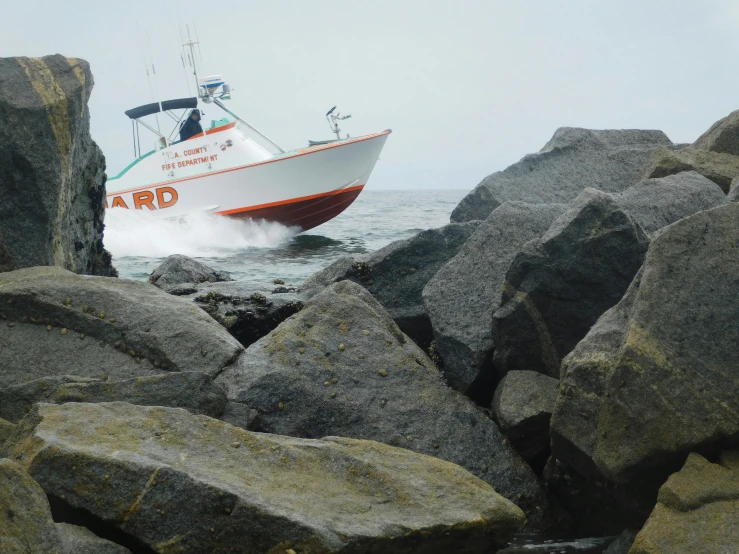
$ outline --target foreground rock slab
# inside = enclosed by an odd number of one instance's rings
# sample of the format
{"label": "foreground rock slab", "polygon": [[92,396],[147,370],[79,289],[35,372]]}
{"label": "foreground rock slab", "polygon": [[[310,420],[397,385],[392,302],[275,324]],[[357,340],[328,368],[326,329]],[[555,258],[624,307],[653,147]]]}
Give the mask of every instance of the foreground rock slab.
{"label": "foreground rock slab", "polygon": [[640,130],[591,130],[579,128],[560,128],[540,152],[528,155],[503,171],[488,176],[459,203],[450,216],[453,223],[478,219],[483,220],[497,207],[507,201],[519,201],[538,204],[569,203],[584,189],[588,187],[611,193],[617,193],[638,182],[656,148],[672,146],[671,142],[662,131]]}
{"label": "foreground rock slab", "polygon": [[436,368],[423,351],[403,334],[380,304],[362,287],[350,281],[343,281],[330,286],[306,304],[305,308],[248,349],[233,366],[219,376],[216,381],[226,387],[231,401],[243,404],[259,412],[260,430],[276,434],[314,438],[332,435],[374,440],[444,459],[460,465],[489,484],[524,510],[533,526],[542,526],[548,511],[545,496],[533,472],[505,440],[490,417],[467,398],[446,386]]}
{"label": "foreground rock slab", "polygon": [[699,454],[691,453],[680,471],[672,475],[660,489],[656,506],[643,528],[638,534],[630,551],[631,554],[670,554],[679,552],[686,554],[720,554],[733,552],[739,544],[739,469],[730,469],[709,462]]}
{"label": "foreground rock slab", "polygon": [[8,455],[28,469],[47,493],[112,524],[160,553],[234,553],[297,552],[406,553],[487,552],[506,541],[524,521],[522,512],[485,483],[453,464],[373,442],[332,437],[317,441],[252,433],[216,420],[177,409],[135,406],[122,403],[98,404],[71,403],[59,406],[40,403],[22,424]]}
{"label": "foreground rock slab", "polygon": [[492,370],[491,362],[494,345],[492,333],[493,314],[500,305],[505,273],[514,257],[525,243],[544,234],[557,217],[566,210],[565,204],[539,205],[518,202],[507,202],[495,210],[462,247],[457,255],[439,270],[423,290],[423,302],[431,321],[437,348],[443,362],[445,375],[452,387],[463,392],[478,393],[489,403],[494,386],[487,381]]}
{"label": "foreground rock slab", "polygon": [[243,347],[224,329],[190,301],[171,296],[147,283],[101,277],[80,276],[56,267],[40,267],[0,273],[0,341],[4,371],[0,375],[0,388],[54,375],[76,375],[82,377],[114,376],[121,379],[179,370],[197,371],[214,376],[234,360]]}
{"label": "foreground rock slab", "polygon": [[89,64],[83,60],[55,55],[41,58],[0,58],[0,164],[0,265],[4,271],[32,266],[53,265],[79,273],[102,275],[118,275],[111,264],[111,257],[102,244],[105,192],[105,158],[90,136],[88,102],[94,84]]}
{"label": "foreground rock slab", "polygon": [[431,325],[422,298],[423,289],[445,263],[455,256],[478,227],[479,221],[461,224],[452,224],[436,229],[425,230],[409,239],[397,241],[367,256],[342,258],[312,276],[303,283],[300,290],[309,298],[335,282],[350,280],[362,285],[375,297],[390,314],[400,329],[422,348],[427,351],[432,339]]}
{"label": "foreground rock slab", "polygon": [[198,261],[183,255],[176,254],[167,257],[162,262],[152,273],[149,278],[149,283],[168,292],[172,288],[181,284],[196,284],[206,282],[214,282],[233,281],[227,272],[217,271]]}

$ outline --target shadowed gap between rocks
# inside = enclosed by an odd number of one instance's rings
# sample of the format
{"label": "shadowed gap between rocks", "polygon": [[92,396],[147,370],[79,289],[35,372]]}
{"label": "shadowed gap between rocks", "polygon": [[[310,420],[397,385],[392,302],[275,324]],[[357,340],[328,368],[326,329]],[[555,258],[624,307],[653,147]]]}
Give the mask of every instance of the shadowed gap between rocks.
{"label": "shadowed gap between rocks", "polygon": [[47,495],[51,509],[53,520],[57,523],[66,523],[86,528],[99,537],[128,548],[132,554],[157,554],[155,551],[131,535],[111,524],[95,516],[86,510],[73,507],[59,497],[52,495]]}

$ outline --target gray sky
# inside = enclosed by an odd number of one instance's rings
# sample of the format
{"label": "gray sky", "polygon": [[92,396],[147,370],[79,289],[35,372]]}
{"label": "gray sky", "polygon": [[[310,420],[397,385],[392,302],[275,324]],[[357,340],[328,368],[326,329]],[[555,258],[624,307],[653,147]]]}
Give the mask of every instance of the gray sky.
{"label": "gray sky", "polygon": [[[57,1],[25,0],[4,11],[0,56],[62,54],[89,60],[97,84],[90,102],[92,133],[107,157],[109,173],[115,174],[133,159],[129,122],[122,111],[152,101],[144,67],[151,57],[158,73],[154,85],[161,99],[189,96],[179,54],[178,22],[196,24],[202,50],[201,76],[220,72],[235,90],[230,107],[285,148],[305,147],[307,139],[330,138],[324,114],[333,104],[354,116],[341,127],[353,136],[393,128],[368,188],[472,188],[487,174],[502,169],[545,144],[557,127],[622,128],[655,128],[664,130],[674,142],[691,142],[715,121],[739,107],[739,3],[735,0],[559,0],[455,0],[295,0],[195,2],[191,0]],[[151,50],[146,45],[145,31],[150,35]]]}

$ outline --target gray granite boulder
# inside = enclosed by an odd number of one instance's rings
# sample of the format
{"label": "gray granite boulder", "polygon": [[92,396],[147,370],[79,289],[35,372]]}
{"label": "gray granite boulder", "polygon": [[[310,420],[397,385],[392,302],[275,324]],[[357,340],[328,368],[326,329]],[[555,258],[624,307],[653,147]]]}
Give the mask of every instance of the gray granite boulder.
{"label": "gray granite boulder", "polygon": [[695,171],[714,182],[726,193],[728,194],[732,180],[739,176],[739,156],[708,151],[690,147],[688,148],[676,149],[662,148],[655,152],[643,175],[645,179],[665,177],[687,171]]}
{"label": "gray granite boulder", "polygon": [[105,192],[105,158],[90,136],[88,102],[93,85],[93,79],[88,63],[83,60],[56,55],[41,58],[0,58],[0,156],[0,240],[4,245],[5,270],[32,266],[53,265],[79,273],[102,275],[117,275],[108,252],[102,247]]}
{"label": "gray granite boulder", "polygon": [[11,434],[15,428],[15,424],[4,419],[0,418],[0,447],[4,443]]}
{"label": "gray granite boulder", "polygon": [[516,202],[507,202],[496,209],[468,240],[456,256],[440,269],[423,290],[423,302],[431,321],[438,352],[443,361],[445,375],[451,387],[475,396],[485,403],[489,403],[493,390],[491,379],[491,363],[494,344],[492,333],[493,314],[500,305],[502,288],[508,266],[525,243],[542,235],[566,208],[563,204],[539,205]]}
{"label": "gray granite boulder", "polygon": [[563,362],[560,391],[551,424],[553,456],[582,475],[602,475],[617,486],[638,488],[644,502],[653,501],[656,490],[692,449],[709,452],[729,443],[739,432],[739,405],[738,326],[736,292],[739,267],[736,238],[739,234],[739,205],[731,203],[680,220],[660,231],[651,243],[644,265],[620,303],[603,315],[590,332]]}
{"label": "gray granite boulder", "polygon": [[48,500],[42,489],[26,472],[23,467],[8,459],[0,459],[0,552],[11,554],[30,554],[55,553],[66,554],[62,549],[62,543],[57,529],[53,521]]}
{"label": "gray granite boulder", "polygon": [[691,453],[680,471],[672,475],[660,489],[655,507],[646,523],[635,539],[630,554],[669,554],[678,552],[682,554],[721,554],[735,552],[739,541],[739,469],[723,467],[717,464],[712,464],[699,454]]}
{"label": "gray granite boulder", "polygon": [[[186,297],[207,313],[243,345],[247,347],[277,327],[281,322],[302,309],[304,302],[303,295],[298,294],[296,287],[261,283],[224,282],[222,283],[204,283],[187,290],[179,289],[187,294]],[[171,295],[177,292],[170,290]]]}
{"label": "gray granite boulder", "polygon": [[204,416],[196,416],[182,409],[136,406],[124,403],[93,404],[71,403],[60,405],[39,404],[21,423],[6,454],[27,469],[48,495],[120,529],[155,551],[208,554],[285,552],[340,553],[379,552],[403,554],[413,552],[440,554],[449,552],[484,553],[505,543],[523,523],[523,512],[485,483],[454,464],[378,443],[335,437],[313,440],[253,433]]}
{"label": "gray granite boulder", "polygon": [[250,347],[231,368],[225,370],[216,380],[227,388],[230,400],[244,404],[259,412],[259,431],[310,438],[332,435],[375,440],[457,463],[493,487],[524,510],[533,526],[543,525],[547,512],[546,500],[533,472],[505,440],[490,417],[467,398],[446,386],[436,368],[423,351],[403,334],[383,307],[362,287],[349,280],[332,285],[309,301],[301,312],[287,320],[271,333]]}
{"label": "gray granite boulder", "polygon": [[559,128],[551,139],[538,153],[528,155],[503,171],[497,172],[487,177],[459,203],[452,213],[451,222],[457,222],[486,219],[491,212],[506,201],[519,201],[538,204],[569,203],[585,188],[589,187],[612,193],[620,192],[638,181],[656,148],[673,145],[663,132],[647,130],[592,130],[577,128]]}
{"label": "gray granite boulder", "polygon": [[534,371],[509,371],[498,385],[493,398],[492,408],[500,429],[508,438],[515,449],[526,460],[530,462],[549,452],[549,425],[557,395],[558,380]]}
{"label": "gray granite boulder", "polygon": [[122,546],[101,538],[86,528],[65,523],[56,524],[62,546],[61,554],[131,554],[130,550]]}
{"label": "gray granite boulder", "polygon": [[502,290],[501,307],[494,313],[492,329],[494,344],[493,365],[500,376],[511,370],[537,371],[559,379],[561,361],[587,333],[602,314],[620,300],[643,261],[649,242],[643,230],[611,195],[588,187],[570,205],[565,213],[558,218],[542,237],[528,242],[515,257],[507,270]]}
{"label": "gray granite boulder", "polygon": [[728,201],[727,197],[718,185],[694,171],[687,171],[664,177],[644,180],[630,187],[614,197],[622,207],[643,229],[649,235],[668,225],[699,211],[714,208]]}
{"label": "gray granite boulder", "polygon": [[196,284],[206,282],[214,282],[233,281],[227,272],[219,271],[213,269],[203,263],[183,255],[175,254],[164,259],[158,267],[154,269],[149,278],[149,283],[168,292],[177,285],[184,284]]}
{"label": "gray granite boulder", "polygon": [[69,376],[48,377],[25,383],[0,389],[0,416],[14,423],[20,421],[31,409],[34,403],[41,402],[59,404],[70,402],[98,403],[102,402],[121,401],[139,405],[177,407],[186,409],[193,413],[219,418],[226,412],[227,398],[224,390],[215,384],[209,376],[203,373],[183,371],[119,381],[112,379],[107,380]]}
{"label": "gray granite boulder", "polygon": [[79,276],[60,268],[40,267],[0,273],[0,343],[2,350],[3,370],[0,374],[0,388],[44,377],[66,375],[85,377],[114,377],[118,380],[180,370],[197,371],[214,376],[233,361],[244,348],[228,332],[190,301],[171,296],[147,283],[101,277]]}
{"label": "gray granite boulder", "polygon": [[362,285],[383,305],[403,332],[426,351],[432,340],[431,325],[422,300],[422,290],[442,266],[455,256],[478,227],[479,221],[460,224],[452,224],[436,229],[425,230],[409,239],[398,241],[368,255],[342,258],[307,279],[301,287],[301,292],[308,298],[318,293],[331,283],[350,280]]}
{"label": "gray granite boulder", "polygon": [[714,152],[730,154],[735,156],[739,156],[739,110],[737,110],[713,124],[710,128],[693,143],[694,148],[706,150]]}

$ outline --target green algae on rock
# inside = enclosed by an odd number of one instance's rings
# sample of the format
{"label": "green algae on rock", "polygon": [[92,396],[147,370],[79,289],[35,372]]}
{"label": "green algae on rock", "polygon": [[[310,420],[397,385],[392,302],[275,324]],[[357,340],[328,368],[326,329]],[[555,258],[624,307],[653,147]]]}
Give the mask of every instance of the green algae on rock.
{"label": "green algae on rock", "polygon": [[181,409],[135,406],[124,403],[70,403],[63,405],[37,404],[15,432],[4,453],[27,469],[47,493],[112,524],[162,554],[199,552],[259,554],[267,552],[354,553],[484,553],[506,542],[523,522],[524,513],[485,483],[454,464],[374,442],[334,437],[312,440],[253,433],[207,417],[193,415]]}
{"label": "green algae on rock", "polygon": [[680,471],[672,475],[660,489],[655,508],[643,528],[638,534],[629,554],[721,554],[734,552],[739,542],[739,468],[727,468],[709,462],[699,454],[691,453]]}

